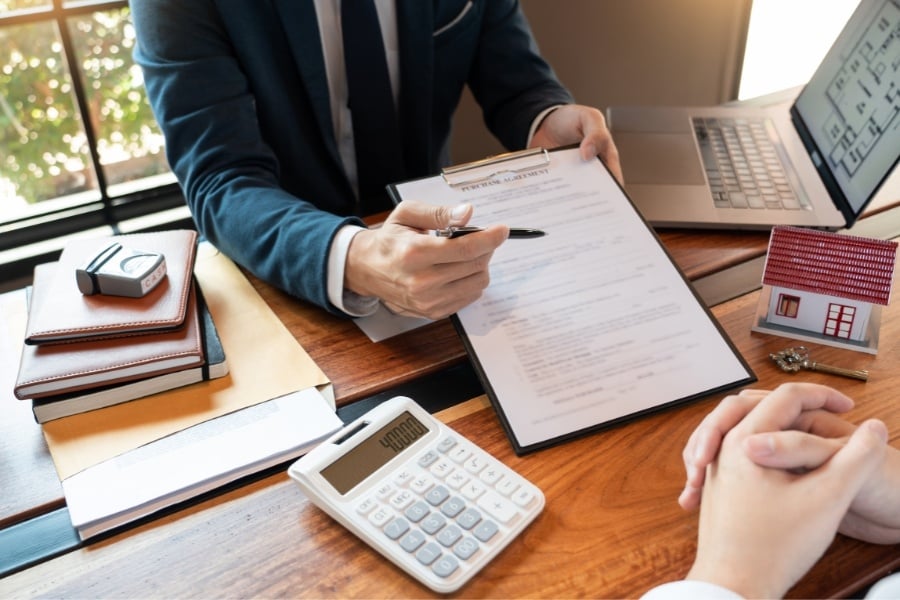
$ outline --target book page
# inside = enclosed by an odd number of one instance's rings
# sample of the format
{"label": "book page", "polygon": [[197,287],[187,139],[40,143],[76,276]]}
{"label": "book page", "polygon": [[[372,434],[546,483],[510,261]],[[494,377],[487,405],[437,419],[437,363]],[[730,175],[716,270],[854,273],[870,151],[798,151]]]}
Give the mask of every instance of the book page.
{"label": "book page", "polygon": [[576,149],[551,152],[549,164],[527,172],[508,172],[489,180],[450,187],[439,177],[396,185],[400,198],[424,200],[437,204],[473,203],[473,225],[499,224],[542,229],[547,235],[532,239],[509,239],[495,252],[491,265],[491,283],[481,299],[457,313],[469,348],[515,442],[524,449],[647,410],[753,380],[753,376],[635,209],[599,160],[582,162]]}

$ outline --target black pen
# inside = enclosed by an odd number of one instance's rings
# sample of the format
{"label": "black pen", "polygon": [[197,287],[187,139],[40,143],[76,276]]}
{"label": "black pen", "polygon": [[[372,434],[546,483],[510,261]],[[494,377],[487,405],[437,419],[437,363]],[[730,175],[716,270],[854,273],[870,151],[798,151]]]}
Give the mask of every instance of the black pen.
{"label": "black pen", "polygon": [[[470,226],[463,226],[461,227],[449,227],[444,229],[434,230],[434,235],[447,238],[457,238],[471,233],[483,231],[484,227]],[[541,230],[532,228],[520,228],[510,227],[509,238],[534,238],[544,236],[545,232]]]}

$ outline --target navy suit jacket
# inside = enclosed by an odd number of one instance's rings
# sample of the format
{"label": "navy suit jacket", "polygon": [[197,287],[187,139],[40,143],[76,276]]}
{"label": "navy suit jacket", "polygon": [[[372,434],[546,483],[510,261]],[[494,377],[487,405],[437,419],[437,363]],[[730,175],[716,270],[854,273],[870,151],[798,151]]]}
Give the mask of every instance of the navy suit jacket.
{"label": "navy suit jacket", "polygon": [[[134,55],[143,72],[149,99],[166,139],[167,156],[201,233],[223,252],[261,278],[293,294],[336,312],[326,296],[327,251],[338,228],[348,223],[360,223],[357,212],[374,213],[389,207],[358,207],[339,155],[332,122],[326,73],[313,0],[131,0],[138,42]],[[532,121],[545,107],[573,101],[539,54],[517,0],[397,0],[401,90],[398,109],[402,123],[404,152],[409,178],[435,174],[447,163],[451,119],[466,84],[482,108],[487,126],[508,149],[523,148]]]}

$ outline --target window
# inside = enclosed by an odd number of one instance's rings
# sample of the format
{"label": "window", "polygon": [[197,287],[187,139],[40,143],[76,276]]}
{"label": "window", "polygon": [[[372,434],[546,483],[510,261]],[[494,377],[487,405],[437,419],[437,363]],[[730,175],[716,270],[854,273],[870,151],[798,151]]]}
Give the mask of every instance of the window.
{"label": "window", "polygon": [[823,334],[839,338],[849,339],[850,337],[856,310],[853,306],[842,305],[830,302],[827,317]]}
{"label": "window", "polygon": [[35,263],[53,259],[69,235],[105,235],[164,226],[190,226],[189,215],[165,158],[163,138],[145,96],[140,69],[131,61],[135,39],[127,1],[0,0],[0,90],[0,226],[0,282],[29,275]]}
{"label": "window", "polygon": [[798,86],[806,82],[826,53],[858,4],[860,0],[830,0],[826,3],[819,0],[753,0],[740,83],[739,100],[763,95]]}
{"label": "window", "polygon": [[798,313],[800,301],[799,297],[780,293],[776,310],[776,315],[792,318],[796,318]]}

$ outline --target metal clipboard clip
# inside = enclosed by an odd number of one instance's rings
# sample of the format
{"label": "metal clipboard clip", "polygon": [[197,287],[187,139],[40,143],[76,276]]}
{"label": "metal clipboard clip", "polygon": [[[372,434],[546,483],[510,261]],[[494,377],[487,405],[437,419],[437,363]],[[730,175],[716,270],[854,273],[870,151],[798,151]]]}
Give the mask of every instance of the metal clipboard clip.
{"label": "metal clipboard clip", "polygon": [[542,168],[550,165],[550,156],[548,150],[541,148],[535,148],[519,151],[506,153],[467,163],[442,169],[442,176],[445,182],[452,187],[457,187],[465,185],[472,185],[489,181],[502,181],[513,176]]}

